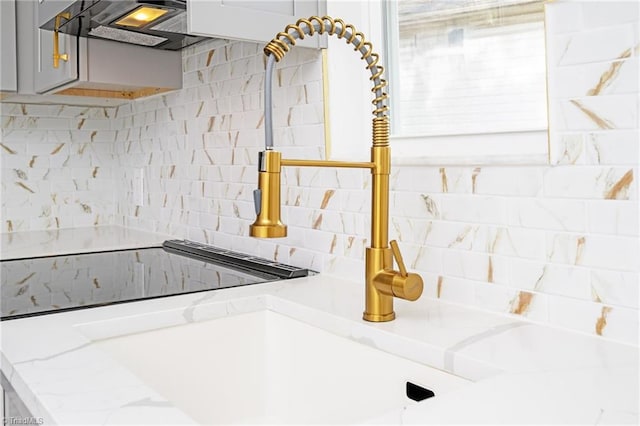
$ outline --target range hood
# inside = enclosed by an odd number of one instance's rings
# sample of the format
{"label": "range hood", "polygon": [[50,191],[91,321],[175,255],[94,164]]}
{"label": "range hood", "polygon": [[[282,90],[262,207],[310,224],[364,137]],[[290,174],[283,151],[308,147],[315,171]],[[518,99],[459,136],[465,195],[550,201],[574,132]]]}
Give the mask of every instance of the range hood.
{"label": "range hood", "polygon": [[186,12],[187,4],[186,0],[145,1],[135,0],[78,0],[59,14],[42,25],[41,29],[50,30],[83,37],[92,37],[166,50],[179,50],[208,38],[187,34],[187,16]]}

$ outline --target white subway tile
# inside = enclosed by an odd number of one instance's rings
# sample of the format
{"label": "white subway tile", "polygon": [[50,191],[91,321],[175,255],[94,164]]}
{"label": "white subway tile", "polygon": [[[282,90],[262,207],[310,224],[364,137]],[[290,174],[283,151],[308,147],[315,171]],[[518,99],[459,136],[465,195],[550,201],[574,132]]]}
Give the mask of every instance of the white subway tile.
{"label": "white subway tile", "polygon": [[467,196],[461,195],[442,195],[441,219],[446,220],[478,223],[497,224],[501,225],[507,223],[507,201],[502,197],[471,195]]}
{"label": "white subway tile", "polygon": [[508,285],[520,289],[534,291],[540,286],[540,281],[544,275],[546,266],[544,263],[527,261],[520,259],[509,259],[508,262]]}
{"label": "white subway tile", "polygon": [[550,66],[562,66],[566,65],[584,63],[612,60],[617,59],[626,49],[633,48],[634,34],[633,24],[622,24],[618,25],[594,29],[586,28],[579,32],[560,35],[555,35],[550,37],[550,42],[560,47],[550,59]]}
{"label": "white subway tile", "polygon": [[364,188],[364,179],[361,171],[356,169],[338,169],[324,168],[302,167],[284,167],[284,172],[281,177],[284,184],[288,185],[303,186],[313,186],[329,188],[356,189],[360,189]]}
{"label": "white subway tile", "polygon": [[[47,143],[48,139],[48,132],[45,130],[36,129],[28,130],[9,128],[2,127],[2,143],[11,150],[18,153],[24,153],[24,148],[26,144],[43,143]],[[3,152],[3,156],[9,152],[5,149]]]}
{"label": "white subway tile", "polygon": [[542,193],[543,169],[536,167],[484,167],[478,169],[473,173],[475,177],[473,189],[474,194],[495,195],[524,196],[536,196]]}
{"label": "white subway tile", "polygon": [[438,298],[446,301],[466,305],[473,305],[476,300],[476,286],[479,283],[463,279],[452,277],[443,277],[442,279],[438,278],[436,290]]}
{"label": "white subway tile", "polygon": [[[28,105],[26,105],[15,103],[2,103],[0,110],[0,117],[6,117],[20,115],[24,115],[28,114]],[[4,124],[4,119],[3,122]]]}
{"label": "white subway tile", "polygon": [[[340,201],[341,210],[348,212],[366,213],[371,211],[371,195],[370,191],[362,190],[340,190],[338,194]],[[393,215],[391,215],[391,220],[393,220]]]}
{"label": "white subway tile", "polygon": [[550,92],[551,96],[556,99],[567,98],[579,98],[587,96],[600,96],[638,93],[638,82],[639,64],[637,58],[631,58],[632,52],[630,48],[629,51],[621,52],[622,58],[608,62],[604,62],[557,67],[553,72],[552,84]]}
{"label": "white subway tile", "polygon": [[599,268],[615,269],[621,271],[637,271],[640,266],[637,261],[640,255],[638,239],[634,237],[568,234],[548,234],[547,247],[549,261],[559,263]]}
{"label": "white subway tile", "polygon": [[[325,273],[343,278],[348,280],[364,282],[364,262],[362,261],[350,258],[344,257],[325,255],[324,265],[322,265],[322,269]],[[316,258],[320,255],[316,253],[311,260],[316,264]],[[298,249],[294,254],[298,255]]]}
{"label": "white subway tile", "polygon": [[[40,229],[47,229],[38,223],[40,219],[26,219],[22,216],[8,217],[4,216],[2,226],[2,232],[13,232],[26,231],[34,229],[42,230]],[[37,222],[33,227],[31,224],[31,222]]]}
{"label": "white subway tile", "polygon": [[591,292],[589,270],[582,267],[562,265],[550,264],[539,262],[531,262],[518,259],[510,259],[509,265],[510,271],[509,285],[516,287],[541,293],[561,295],[578,299],[591,300]]}
{"label": "white subway tile", "polygon": [[259,43],[244,42],[242,48],[243,46],[243,54],[246,56],[251,56],[249,57],[258,56],[261,60],[264,55],[263,54],[263,46]]}
{"label": "white subway tile", "polygon": [[343,246],[344,256],[353,258],[358,259],[365,259],[366,248],[369,246],[368,240],[366,237],[358,236],[350,235],[352,236],[345,236],[342,239]]}
{"label": "white subway tile", "polygon": [[403,242],[417,244],[425,244],[426,238],[430,231],[432,222],[427,220],[410,219],[405,217],[395,216],[391,216],[389,230],[390,239],[394,239]]}
{"label": "white subway tile", "polygon": [[594,235],[590,235],[585,238],[584,250],[580,256],[578,264],[598,268],[605,268],[623,271],[640,271],[640,245],[637,238],[633,237]]}
{"label": "white subway tile", "polygon": [[544,193],[546,197],[555,198],[569,198],[602,199],[608,198],[617,199],[629,199],[633,197],[636,183],[633,178],[633,170],[626,167],[575,167],[560,166],[547,169],[544,174]]}
{"label": "white subway tile", "polygon": [[622,23],[633,22],[637,22],[640,17],[639,4],[635,1],[629,1],[612,0],[605,2],[582,2],[582,18],[585,28],[595,28],[603,26],[616,26]]}
{"label": "white subway tile", "polygon": [[448,276],[454,276],[483,282],[507,284],[508,280],[508,262],[506,258],[499,256],[495,256],[481,253],[462,251],[448,250],[443,253],[443,273]]}
{"label": "white subway tile", "polygon": [[560,165],[585,164],[585,136],[581,133],[576,133],[560,134],[556,132],[552,132],[550,139],[550,160],[552,165]]}
{"label": "white subway tile", "polygon": [[310,229],[306,229],[303,231],[304,235],[304,242],[303,247],[312,250],[337,256],[343,256],[344,254],[342,240],[342,236],[337,234],[334,232],[328,232]]}
{"label": "white subway tile", "polygon": [[420,275],[423,280],[423,291],[421,296],[420,301],[424,301],[430,299],[436,299],[438,295],[437,293],[438,287],[439,275],[431,273],[421,272]]}
{"label": "white subway tile", "polygon": [[440,167],[438,170],[441,191],[444,192],[458,194],[468,194],[472,193],[473,189],[472,169],[464,167]]}
{"label": "white subway tile", "polygon": [[[547,2],[545,5],[545,13],[546,25],[548,34],[559,34],[576,32],[584,29],[584,26],[582,14],[582,3],[572,2]],[[552,46],[555,46],[559,43],[548,43]]]}
{"label": "white subway tile", "polygon": [[402,243],[400,246],[403,258],[408,269],[412,270],[429,272],[433,273],[442,274],[443,270],[443,255],[444,251],[441,249],[417,245]]}
{"label": "white subway tile", "polygon": [[601,234],[616,235],[639,236],[640,214],[637,201],[602,200],[604,201],[591,201],[587,203],[588,231],[592,233]]}
{"label": "white subway tile", "polygon": [[312,251],[302,248],[297,247],[289,249],[289,263],[295,266],[308,268],[315,271],[324,271],[325,269],[327,255],[321,253],[316,251]]}
{"label": "white subway tile", "polygon": [[[545,232],[540,230],[533,230],[516,227],[489,227],[487,235],[486,248],[491,253],[528,259],[544,259],[546,254],[546,243]],[[475,246],[480,247],[481,239]]]}
{"label": "white subway tile", "polygon": [[579,234],[551,233],[547,235],[547,259],[552,262],[573,265],[578,265],[582,255],[586,241],[586,236]]}
{"label": "white subway tile", "polygon": [[306,125],[310,125],[321,124],[324,122],[324,109],[323,105],[318,103],[313,103],[315,104],[301,105],[295,108],[301,109],[302,113],[302,124]]}
{"label": "white subway tile", "polygon": [[592,300],[603,303],[610,306],[619,306],[638,309],[640,302],[640,274],[636,272],[625,272],[610,270],[591,269],[591,282]]}
{"label": "white subway tile", "polygon": [[398,166],[391,169],[390,186],[392,191],[406,191],[432,193],[442,192],[442,182],[438,167],[422,167]]}
{"label": "white subway tile", "polygon": [[390,216],[403,216],[411,218],[432,219],[438,219],[442,218],[442,211],[444,202],[442,197],[437,195],[435,196],[426,195],[421,193],[399,192],[390,193]]}
{"label": "white subway tile", "polygon": [[625,129],[638,129],[638,108],[636,96],[629,94],[622,95],[596,96],[568,99],[550,99],[550,122],[551,128],[555,131],[579,131]]}
{"label": "white subway tile", "polygon": [[473,305],[479,308],[502,313],[510,313],[512,302],[518,296],[518,291],[512,288],[506,287],[501,285],[481,283],[476,282],[474,288],[474,296]]}
{"label": "white subway tile", "polygon": [[614,340],[632,344],[638,344],[638,316],[637,311],[618,307],[612,307],[598,303],[590,303],[563,297],[549,297],[549,308],[550,322],[558,326],[593,335],[599,335]]}
{"label": "white subway tile", "polygon": [[[258,253],[260,257],[278,262],[285,263],[289,263],[289,251],[287,246],[274,241],[270,241],[267,239],[263,240],[259,240],[258,243],[259,248]],[[242,247],[238,247],[238,251],[245,252],[249,252],[253,250]],[[245,237],[242,241],[250,242],[251,239]]]}
{"label": "white subway tile", "polygon": [[303,126],[291,128],[292,134],[292,145],[312,147],[313,146],[320,147],[324,146],[325,141],[324,136],[324,128],[322,124],[315,124],[309,123],[309,125],[302,127]]}
{"label": "white subway tile", "polygon": [[550,317],[549,300],[548,294],[520,291],[511,299],[508,312],[514,315],[527,318],[535,321],[548,322]]}
{"label": "white subway tile", "polygon": [[611,131],[585,134],[585,150],[586,160],[589,164],[612,165],[637,165],[640,157],[640,132],[637,130],[615,131]]}
{"label": "white subway tile", "polygon": [[411,238],[414,238],[416,243],[421,243],[426,245],[453,249],[466,250],[487,251],[488,227],[480,225],[475,225],[457,222],[451,222],[436,220],[425,220],[413,219],[412,228],[408,231],[417,230],[414,232],[409,232]]}
{"label": "white subway tile", "polygon": [[[639,315],[637,309],[630,309],[618,307],[611,307],[610,311],[606,313],[606,326],[602,332],[602,336],[609,339],[623,342],[635,345],[638,345],[640,333]],[[601,312],[600,316],[596,322],[605,315]]]}
{"label": "white subway tile", "polygon": [[230,76],[233,78],[248,76],[255,72],[256,66],[256,58],[245,57],[241,59],[232,61],[230,64]]}

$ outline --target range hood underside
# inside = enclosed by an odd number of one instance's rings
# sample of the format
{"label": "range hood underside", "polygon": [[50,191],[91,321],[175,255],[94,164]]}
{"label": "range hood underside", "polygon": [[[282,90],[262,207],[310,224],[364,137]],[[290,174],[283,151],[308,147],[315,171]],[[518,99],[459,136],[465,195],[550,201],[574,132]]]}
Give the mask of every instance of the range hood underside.
{"label": "range hood underside", "polygon": [[[180,50],[208,38],[187,34],[186,2],[179,0],[94,0],[93,2],[85,1],[77,1],[63,11],[71,19],[59,21],[58,31],[67,34],[138,45],[156,49],[169,50]],[[137,27],[121,24],[122,18],[135,11],[142,6],[150,6],[166,12],[156,20]],[[42,25],[40,29],[54,30],[56,26],[55,17]]]}

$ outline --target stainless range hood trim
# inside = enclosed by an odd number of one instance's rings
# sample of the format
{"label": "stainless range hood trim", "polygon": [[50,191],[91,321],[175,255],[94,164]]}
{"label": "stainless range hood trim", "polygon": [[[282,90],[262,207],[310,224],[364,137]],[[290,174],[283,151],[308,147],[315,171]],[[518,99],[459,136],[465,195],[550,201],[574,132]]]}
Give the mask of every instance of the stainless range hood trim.
{"label": "stainless range hood trim", "polygon": [[[209,37],[191,35],[186,32],[186,0],[96,0],[90,1],[80,0],[75,2],[61,12],[70,14],[71,18],[60,26],[59,31],[67,34],[90,38],[96,38],[164,50],[179,50],[207,39]],[[165,15],[139,28],[115,24],[121,19],[136,9],[144,5],[169,10]],[[130,37],[109,38],[94,34],[95,30],[101,27],[105,27],[113,30],[130,32]],[[153,45],[132,42],[135,38],[137,33],[140,37],[159,37],[166,40]],[[53,17],[39,28],[47,30],[53,30],[55,25],[55,17]]]}

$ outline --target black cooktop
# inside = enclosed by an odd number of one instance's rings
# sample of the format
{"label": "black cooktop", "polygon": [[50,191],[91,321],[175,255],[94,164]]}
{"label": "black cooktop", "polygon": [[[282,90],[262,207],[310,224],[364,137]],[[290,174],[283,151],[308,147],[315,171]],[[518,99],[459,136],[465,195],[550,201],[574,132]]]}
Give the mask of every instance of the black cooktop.
{"label": "black cooktop", "polygon": [[308,269],[298,268],[236,252],[188,241],[172,240],[165,242],[162,248],[148,248],[0,261],[1,293],[1,320],[6,320],[70,310],[197,292],[261,283],[276,280],[301,277],[309,274]]}

